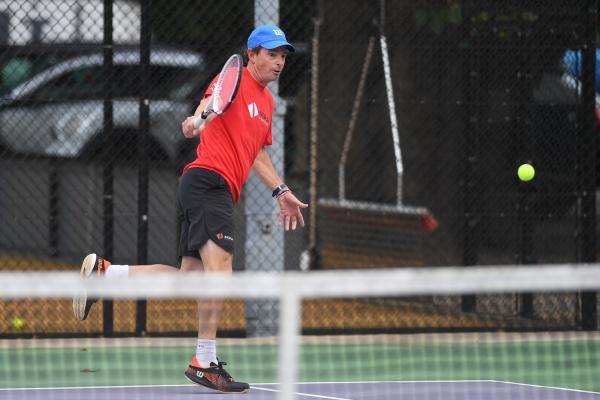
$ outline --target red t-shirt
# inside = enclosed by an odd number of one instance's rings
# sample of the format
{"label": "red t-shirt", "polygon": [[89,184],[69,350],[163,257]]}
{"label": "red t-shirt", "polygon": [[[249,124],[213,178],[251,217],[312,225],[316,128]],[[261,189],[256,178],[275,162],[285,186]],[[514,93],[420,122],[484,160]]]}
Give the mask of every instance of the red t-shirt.
{"label": "red t-shirt", "polygon": [[[197,158],[184,168],[184,173],[191,168],[205,168],[218,173],[226,180],[231,190],[233,201],[237,203],[243,186],[258,153],[263,147],[272,144],[272,137],[271,124],[274,106],[274,100],[267,88],[260,85],[244,67],[238,94],[230,107],[224,114],[217,116],[205,127],[196,150]],[[215,78],[205,93],[205,97],[211,95],[217,78]]]}

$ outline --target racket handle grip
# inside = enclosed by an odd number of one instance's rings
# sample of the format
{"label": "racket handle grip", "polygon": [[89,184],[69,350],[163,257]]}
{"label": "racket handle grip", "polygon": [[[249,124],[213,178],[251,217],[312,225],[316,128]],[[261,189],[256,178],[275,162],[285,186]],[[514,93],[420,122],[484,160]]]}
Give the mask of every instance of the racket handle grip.
{"label": "racket handle grip", "polygon": [[195,128],[199,128],[204,122],[210,113],[210,112],[205,111],[203,111],[199,117],[198,116],[194,122],[194,126]]}
{"label": "racket handle grip", "polygon": [[203,116],[198,116],[194,121],[194,125],[193,123],[194,128],[198,128],[202,125],[205,120],[206,119],[201,117]]}

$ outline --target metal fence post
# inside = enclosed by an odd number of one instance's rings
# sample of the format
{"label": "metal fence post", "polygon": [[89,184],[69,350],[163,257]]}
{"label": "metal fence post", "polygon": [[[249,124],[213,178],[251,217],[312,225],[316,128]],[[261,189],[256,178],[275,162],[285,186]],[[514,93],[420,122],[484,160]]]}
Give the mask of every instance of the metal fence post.
{"label": "metal fence post", "polygon": [[[112,89],[113,55],[113,0],[104,0],[103,7],[104,24],[103,45],[103,65],[102,69],[103,77],[103,143],[104,141],[103,151],[108,151],[110,146],[110,140],[114,126],[113,118]],[[103,219],[103,254],[105,258],[112,259],[114,248],[114,169],[111,161],[102,163],[103,201],[102,211]],[[104,300],[103,303],[103,334],[108,337],[113,335],[113,302]]]}
{"label": "metal fence post", "polygon": [[[246,183],[245,196],[246,233],[245,252],[246,256],[245,269],[251,271],[269,271],[278,272],[284,270],[284,244],[283,231],[275,225],[278,211],[277,204],[271,197],[271,192],[264,185],[257,176],[252,174]],[[278,305],[276,300],[247,300],[246,307],[247,331],[248,336],[272,336],[277,333]],[[267,150],[280,177],[285,178],[283,169],[284,163],[284,119],[286,107],[283,99],[279,98],[277,81],[269,84],[269,89],[273,95],[275,102],[275,108],[272,124],[273,145]],[[279,24],[279,0],[255,0],[255,26],[271,23]]]}
{"label": "metal fence post", "polygon": [[[151,34],[150,30],[151,18],[151,0],[143,0],[141,4],[140,62],[141,68],[139,111],[138,146],[137,150],[138,162],[138,190],[137,225],[137,261],[141,266],[148,263],[148,247],[149,175],[149,148],[150,114],[150,78]],[[138,337],[146,334],[147,304],[146,300],[138,300],[136,304],[136,319],[135,332]]]}
{"label": "metal fence post", "polygon": [[[580,110],[580,130],[579,135],[580,153],[578,176],[580,177],[578,194],[580,207],[579,208],[578,262],[588,263],[595,262],[597,258],[596,253],[596,172],[597,162],[596,155],[598,147],[597,133],[595,129],[596,87],[596,68],[597,0],[590,0],[587,5],[586,36],[583,46],[581,63],[582,69],[582,106]],[[597,292],[580,292],[580,327],[584,330],[598,330],[597,304]]]}

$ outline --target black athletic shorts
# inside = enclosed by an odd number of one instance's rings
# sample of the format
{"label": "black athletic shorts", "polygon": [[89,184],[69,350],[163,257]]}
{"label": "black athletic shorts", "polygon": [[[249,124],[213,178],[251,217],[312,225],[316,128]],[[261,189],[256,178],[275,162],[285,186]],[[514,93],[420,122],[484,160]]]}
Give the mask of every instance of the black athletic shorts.
{"label": "black athletic shorts", "polygon": [[191,168],[180,177],[177,195],[178,209],[178,215],[180,226],[179,256],[189,256],[200,258],[199,249],[210,239],[226,251],[233,253],[234,245],[234,235],[233,202],[230,189],[224,178],[216,172],[200,168]]}

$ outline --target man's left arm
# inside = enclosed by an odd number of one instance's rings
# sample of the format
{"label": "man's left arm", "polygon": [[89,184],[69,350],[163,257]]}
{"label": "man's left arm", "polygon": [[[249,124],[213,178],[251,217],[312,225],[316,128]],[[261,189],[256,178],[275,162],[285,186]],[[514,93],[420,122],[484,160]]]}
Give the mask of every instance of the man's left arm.
{"label": "man's left arm", "polygon": [[285,231],[289,230],[291,221],[291,229],[295,231],[298,221],[303,228],[304,226],[304,220],[301,211],[302,208],[308,207],[308,204],[302,203],[283,182],[277,173],[266,150],[263,147],[259,152],[254,162],[252,169],[260,178],[270,190],[273,190],[273,195],[278,201],[280,208],[278,223],[281,224],[285,221]]}

